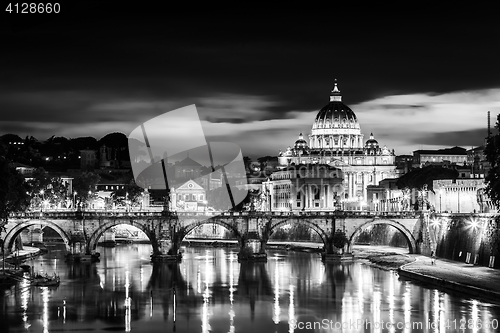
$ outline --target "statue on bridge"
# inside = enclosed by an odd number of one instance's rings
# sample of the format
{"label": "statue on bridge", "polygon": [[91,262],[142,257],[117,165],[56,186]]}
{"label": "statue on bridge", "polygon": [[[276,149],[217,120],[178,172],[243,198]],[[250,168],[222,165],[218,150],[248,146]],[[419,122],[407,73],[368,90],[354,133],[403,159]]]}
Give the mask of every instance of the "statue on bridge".
{"label": "statue on bridge", "polygon": [[486,200],[485,199],[486,193],[484,188],[481,188],[476,191],[476,196],[477,202],[480,208],[480,211],[481,213],[486,212],[485,205]]}
{"label": "statue on bridge", "polygon": [[249,203],[245,205],[245,210],[250,211],[266,211],[267,207],[268,207],[267,202],[267,195],[261,190],[250,190],[249,193],[250,197],[250,201]]}
{"label": "statue on bridge", "polygon": [[405,187],[402,191],[402,198],[401,203],[402,209],[403,211],[407,211],[410,210],[410,202],[411,194],[410,196],[411,190],[407,187]]}
{"label": "statue on bridge", "polygon": [[422,188],[419,192],[418,201],[418,209],[422,211],[425,211],[429,209],[430,207],[430,203],[428,199],[428,185],[426,184],[424,184]]}

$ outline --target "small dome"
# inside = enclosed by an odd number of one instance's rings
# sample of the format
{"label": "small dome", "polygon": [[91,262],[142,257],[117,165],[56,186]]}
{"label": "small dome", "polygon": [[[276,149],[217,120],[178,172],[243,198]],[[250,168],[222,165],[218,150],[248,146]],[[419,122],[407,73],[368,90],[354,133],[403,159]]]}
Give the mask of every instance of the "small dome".
{"label": "small dome", "polygon": [[301,132],[299,135],[299,138],[295,141],[294,148],[297,149],[305,149],[307,148],[307,144],[306,139],[305,141]]}
{"label": "small dome", "polygon": [[373,133],[371,133],[370,136],[369,140],[366,141],[365,147],[368,148],[379,148],[379,146],[378,141],[374,139]]}

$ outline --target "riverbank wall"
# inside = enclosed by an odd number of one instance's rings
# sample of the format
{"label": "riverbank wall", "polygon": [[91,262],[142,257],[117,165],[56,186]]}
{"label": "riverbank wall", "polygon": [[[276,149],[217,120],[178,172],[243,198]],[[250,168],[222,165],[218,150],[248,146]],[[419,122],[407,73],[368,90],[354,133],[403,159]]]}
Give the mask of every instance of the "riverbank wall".
{"label": "riverbank wall", "polygon": [[[497,232],[496,229],[495,214],[450,214],[443,213],[439,214],[430,214],[428,223],[429,229],[427,234],[430,239],[432,246],[431,250],[435,251],[437,257],[464,263],[500,269],[500,258],[498,255],[498,247],[494,244],[499,241],[495,236]],[[427,256],[431,253],[425,253]]]}
{"label": "riverbank wall", "polygon": [[[437,271],[433,272],[429,269],[425,272],[419,271],[421,272],[416,271],[424,265],[429,265],[429,263],[423,263],[418,260],[398,267],[398,274],[400,278],[417,281],[426,285],[431,285],[443,290],[456,293],[465,294],[471,297],[475,297],[491,301],[498,304],[500,301],[500,290],[495,290],[487,289],[472,285],[473,282],[480,283],[479,275],[485,275],[481,272],[477,272],[476,276],[461,276],[462,280],[470,279],[471,284],[460,282],[458,282],[456,276],[460,276],[461,274],[458,270],[454,271],[452,267],[449,274]],[[489,275],[485,278],[490,278],[494,281],[498,281],[500,274],[492,270],[494,276]],[[484,284],[493,287],[497,285],[493,282],[493,284],[486,282]],[[450,266],[455,265],[454,263],[449,263]],[[440,262],[440,266],[444,263]]]}

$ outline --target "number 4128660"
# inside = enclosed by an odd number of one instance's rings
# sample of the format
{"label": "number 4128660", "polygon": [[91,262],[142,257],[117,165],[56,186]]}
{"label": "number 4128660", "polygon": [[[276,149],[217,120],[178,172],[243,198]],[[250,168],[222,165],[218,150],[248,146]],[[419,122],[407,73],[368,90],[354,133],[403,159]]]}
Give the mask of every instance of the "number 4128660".
{"label": "number 4128660", "polygon": [[12,13],[28,13],[32,14],[39,13],[37,14],[48,13],[46,14],[55,13],[59,13],[61,9],[59,3],[9,3],[6,9],[7,12]]}

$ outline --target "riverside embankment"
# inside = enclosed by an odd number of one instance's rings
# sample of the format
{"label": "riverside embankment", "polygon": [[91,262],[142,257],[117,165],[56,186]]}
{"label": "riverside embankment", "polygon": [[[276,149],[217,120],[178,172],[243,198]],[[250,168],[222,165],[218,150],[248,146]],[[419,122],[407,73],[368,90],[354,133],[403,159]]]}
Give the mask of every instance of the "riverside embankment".
{"label": "riverside embankment", "polygon": [[365,260],[367,264],[376,267],[387,270],[397,270],[400,277],[404,279],[408,279],[426,286],[430,285],[443,290],[486,300],[496,303],[500,303],[500,270],[477,265],[470,264],[444,259],[437,258],[435,265],[432,265],[430,257],[416,254],[406,254],[404,249],[380,246],[355,246],[355,258],[359,260]]}

